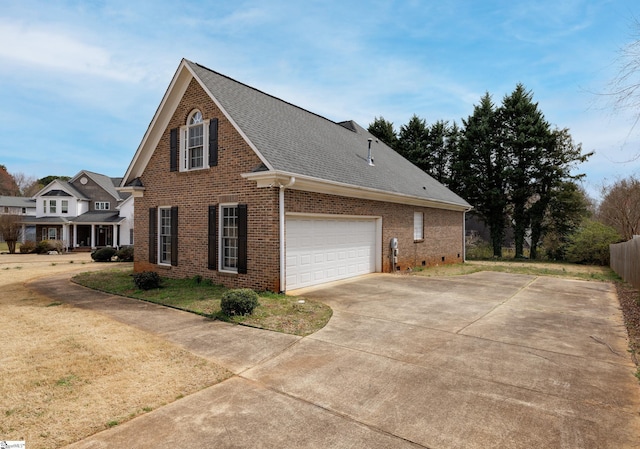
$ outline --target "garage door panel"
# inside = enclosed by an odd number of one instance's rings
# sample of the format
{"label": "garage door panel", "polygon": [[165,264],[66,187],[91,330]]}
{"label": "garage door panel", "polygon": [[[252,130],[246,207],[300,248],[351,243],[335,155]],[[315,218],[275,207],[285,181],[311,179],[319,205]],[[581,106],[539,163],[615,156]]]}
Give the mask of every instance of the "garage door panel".
{"label": "garage door panel", "polygon": [[325,218],[304,219],[293,217],[288,217],[286,223],[286,275],[287,289],[297,288],[345,278],[375,271],[376,224],[374,219],[368,220]]}

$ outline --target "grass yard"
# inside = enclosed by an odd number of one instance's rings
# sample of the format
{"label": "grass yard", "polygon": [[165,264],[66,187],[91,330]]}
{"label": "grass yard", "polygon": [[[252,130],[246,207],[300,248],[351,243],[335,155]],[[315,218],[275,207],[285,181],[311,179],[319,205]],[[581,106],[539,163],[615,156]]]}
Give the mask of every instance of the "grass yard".
{"label": "grass yard", "polygon": [[162,278],[161,288],[144,291],[139,289],[134,285],[131,270],[112,269],[75,275],[73,281],[90,288],[114,294],[143,300],[195,313],[209,317],[269,330],[301,336],[312,334],[326,325],[332,314],[331,308],[320,302],[308,300],[304,298],[264,292],[259,292],[259,306],[254,310],[253,315],[228,317],[220,312],[220,300],[226,288],[198,278],[188,279],[174,279]]}
{"label": "grass yard", "polygon": [[103,268],[88,261],[88,254],[75,254],[75,264],[70,264],[69,256],[47,256],[7,255],[0,257],[0,309],[0,327],[4,330],[0,349],[0,440],[25,441],[29,449],[50,449],[62,447],[220,382],[233,374],[224,368],[153,335],[120,323],[94,312],[55,302],[26,288],[23,283],[40,276],[73,271]]}

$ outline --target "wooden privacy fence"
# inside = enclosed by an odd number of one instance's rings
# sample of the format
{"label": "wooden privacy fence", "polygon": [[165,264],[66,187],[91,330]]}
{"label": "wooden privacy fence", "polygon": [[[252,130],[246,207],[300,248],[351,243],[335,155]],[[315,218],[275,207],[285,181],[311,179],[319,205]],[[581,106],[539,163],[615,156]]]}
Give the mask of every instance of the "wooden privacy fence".
{"label": "wooden privacy fence", "polygon": [[640,236],[634,236],[634,238],[626,242],[610,245],[610,266],[615,272],[627,282],[640,290]]}

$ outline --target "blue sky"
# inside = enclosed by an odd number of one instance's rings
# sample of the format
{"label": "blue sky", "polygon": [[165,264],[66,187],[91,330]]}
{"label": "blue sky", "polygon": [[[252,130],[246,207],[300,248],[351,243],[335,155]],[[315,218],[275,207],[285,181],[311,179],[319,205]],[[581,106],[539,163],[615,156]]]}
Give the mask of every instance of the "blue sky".
{"label": "blue sky", "polygon": [[640,127],[633,128],[633,111],[616,110],[602,94],[618,71],[620,49],[634,39],[633,19],[640,17],[638,0],[445,1],[307,1],[277,0],[197,1],[112,1],[0,0],[0,162],[12,173],[21,172],[28,176],[67,175],[86,169],[113,176],[123,176],[180,61],[184,57],[335,121],[353,119],[365,127],[380,115],[399,128],[415,113],[429,123],[440,119],[460,122],[487,91],[497,104],[521,82],[531,91],[548,121],[561,128],[567,127],[586,151],[596,151],[596,155],[579,169],[588,175],[584,185],[594,197],[602,183],[640,173],[640,160],[629,161],[640,153]]}

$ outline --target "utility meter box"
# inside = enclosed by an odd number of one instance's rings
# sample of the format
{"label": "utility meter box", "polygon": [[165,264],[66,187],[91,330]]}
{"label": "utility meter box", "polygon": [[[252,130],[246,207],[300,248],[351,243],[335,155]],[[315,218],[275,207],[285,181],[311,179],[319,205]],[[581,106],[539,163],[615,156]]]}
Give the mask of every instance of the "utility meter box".
{"label": "utility meter box", "polygon": [[398,239],[393,237],[390,241],[390,260],[393,267],[395,267],[398,261]]}

